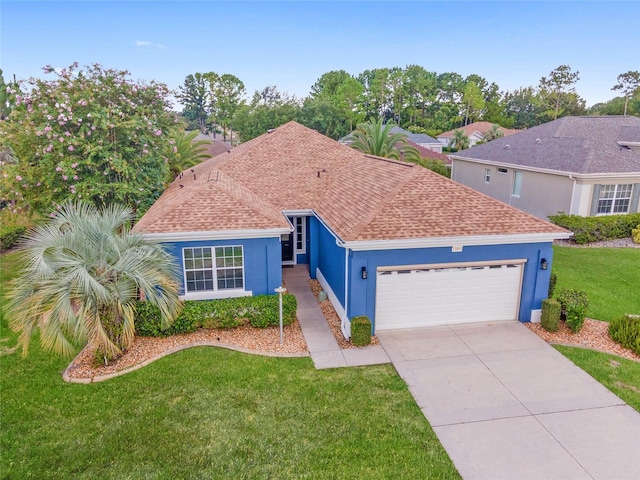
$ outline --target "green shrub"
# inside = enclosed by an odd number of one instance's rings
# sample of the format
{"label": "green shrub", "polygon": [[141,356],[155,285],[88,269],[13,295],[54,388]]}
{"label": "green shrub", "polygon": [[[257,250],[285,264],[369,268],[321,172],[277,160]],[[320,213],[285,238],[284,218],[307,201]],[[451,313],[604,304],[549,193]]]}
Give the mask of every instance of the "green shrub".
{"label": "green shrub", "polygon": [[[183,333],[191,333],[200,327],[205,328],[233,328],[246,325],[262,328],[270,326],[279,325],[279,301],[277,295],[258,295],[258,296],[210,300],[186,301],[180,314],[166,331],[161,328],[159,310],[146,302],[140,302],[137,309],[136,326],[137,333],[142,336],[155,336],[159,337]],[[283,325],[290,325],[295,321],[297,304],[295,296],[286,293],[283,297]]]}
{"label": "green shrub", "polygon": [[556,300],[552,298],[547,298],[542,301],[541,325],[546,331],[554,332],[558,330],[561,313],[561,304]]}
{"label": "green shrub", "polygon": [[610,337],[616,342],[627,348],[633,350],[636,354],[640,355],[640,317],[629,315],[624,316],[609,322],[608,332]]}
{"label": "green shrub", "polygon": [[351,344],[358,346],[365,346],[371,344],[372,330],[372,325],[370,319],[366,316],[356,316],[351,321]]}
{"label": "green shrub", "polygon": [[22,236],[26,234],[27,228],[23,226],[17,225],[4,225],[0,227],[0,251],[4,251],[9,249],[16,245],[18,241]]}
{"label": "green shrub", "polygon": [[168,329],[162,329],[160,318],[160,309],[149,302],[141,301],[136,304],[136,315],[134,321],[136,332],[139,336],[163,337],[169,335]]}
{"label": "green shrub", "polygon": [[548,290],[548,298],[552,300],[555,290],[555,289],[557,282],[557,276],[553,271],[550,276],[550,278]]}
{"label": "green shrub", "polygon": [[562,214],[550,216],[549,220],[555,224],[574,232],[573,238],[577,244],[581,244],[621,238],[626,238],[632,236],[632,231],[640,222],[640,213],[599,216],[584,217],[577,215],[570,215]]}
{"label": "green shrub", "polygon": [[134,321],[137,334],[141,336],[164,337],[177,334],[191,333],[197,330],[199,325],[190,317],[181,313],[168,328],[162,328],[161,316],[159,308],[149,302],[141,301],[136,306],[136,317]]}
{"label": "green shrub", "polygon": [[575,334],[582,328],[587,310],[588,306],[588,298],[586,292],[573,289],[561,288],[556,296],[561,305],[561,310],[568,325]]}
{"label": "green shrub", "polygon": [[574,333],[578,333],[581,329],[583,327],[586,314],[586,308],[581,305],[569,305],[566,309],[566,323],[572,331]]}
{"label": "green shrub", "polygon": [[632,239],[634,243],[639,244],[640,244],[640,223],[636,228],[632,230]]}

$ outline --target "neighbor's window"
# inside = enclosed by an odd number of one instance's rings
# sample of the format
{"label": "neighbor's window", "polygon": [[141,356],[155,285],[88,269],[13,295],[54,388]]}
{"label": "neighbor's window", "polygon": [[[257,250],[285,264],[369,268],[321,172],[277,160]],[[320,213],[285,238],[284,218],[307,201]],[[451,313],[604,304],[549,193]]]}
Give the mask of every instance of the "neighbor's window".
{"label": "neighbor's window", "polygon": [[514,171],[513,187],[512,194],[513,196],[520,197],[521,193],[522,181],[522,172],[520,171]]}
{"label": "neighbor's window", "polygon": [[244,289],[243,274],[243,251],[242,246],[225,246],[223,247],[209,247],[187,248],[183,249],[184,267],[187,292],[212,291],[230,289]]}
{"label": "neighbor's window", "polygon": [[491,175],[491,169],[487,168],[485,170],[485,183],[490,183]]}
{"label": "neighbor's window", "polygon": [[506,174],[508,171],[508,169],[504,168],[497,168],[497,172],[502,174]]}
{"label": "neighbor's window", "polygon": [[627,213],[629,209],[633,184],[620,184],[618,185],[602,185],[600,189],[597,210],[597,214],[606,214]]}

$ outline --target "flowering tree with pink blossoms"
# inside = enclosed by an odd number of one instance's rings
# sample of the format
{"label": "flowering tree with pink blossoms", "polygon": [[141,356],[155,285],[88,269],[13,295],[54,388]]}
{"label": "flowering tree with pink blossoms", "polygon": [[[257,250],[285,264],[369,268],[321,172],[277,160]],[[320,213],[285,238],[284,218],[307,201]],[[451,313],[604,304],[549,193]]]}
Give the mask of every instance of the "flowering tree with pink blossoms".
{"label": "flowering tree with pink blossoms", "polygon": [[177,118],[169,111],[168,88],[157,82],[143,83],[130,81],[128,72],[108,69],[96,64],[81,70],[76,63],[67,69],[55,70],[51,66],[44,67],[44,73],[56,77],[50,80],[32,79],[20,82],[9,92],[15,100],[15,105],[7,119],[0,122],[0,204],[16,212],[35,212],[48,213],[66,201],[80,199],[101,207],[115,203],[127,205],[139,215],[146,211],[163,190],[169,175],[167,156],[172,150],[170,130],[176,127]]}

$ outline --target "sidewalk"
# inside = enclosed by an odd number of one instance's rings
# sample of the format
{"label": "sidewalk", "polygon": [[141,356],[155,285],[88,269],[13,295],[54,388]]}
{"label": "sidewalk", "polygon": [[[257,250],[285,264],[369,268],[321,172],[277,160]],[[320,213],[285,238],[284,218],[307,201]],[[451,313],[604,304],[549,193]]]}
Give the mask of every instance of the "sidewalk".
{"label": "sidewalk", "polygon": [[297,265],[291,268],[283,268],[283,279],[289,292],[297,297],[297,317],[308,347],[312,359],[316,369],[359,366],[390,363],[390,359],[381,345],[359,348],[341,349],[338,344],[308,284],[309,276],[307,265]]}

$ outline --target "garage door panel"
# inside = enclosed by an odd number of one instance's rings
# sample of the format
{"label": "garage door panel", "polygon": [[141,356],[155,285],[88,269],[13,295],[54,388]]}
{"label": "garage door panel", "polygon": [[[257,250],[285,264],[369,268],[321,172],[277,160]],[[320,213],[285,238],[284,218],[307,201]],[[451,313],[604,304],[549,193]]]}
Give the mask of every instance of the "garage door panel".
{"label": "garage door panel", "polygon": [[516,264],[511,263],[500,265],[484,265],[457,267],[424,268],[409,270],[398,266],[398,271],[377,272],[376,303],[376,329],[402,328],[479,321],[512,320],[517,318],[523,268],[522,263]]}

